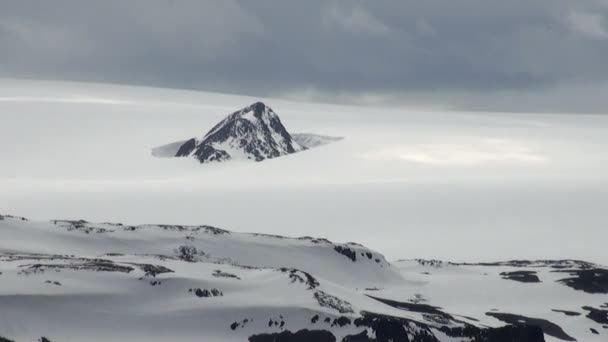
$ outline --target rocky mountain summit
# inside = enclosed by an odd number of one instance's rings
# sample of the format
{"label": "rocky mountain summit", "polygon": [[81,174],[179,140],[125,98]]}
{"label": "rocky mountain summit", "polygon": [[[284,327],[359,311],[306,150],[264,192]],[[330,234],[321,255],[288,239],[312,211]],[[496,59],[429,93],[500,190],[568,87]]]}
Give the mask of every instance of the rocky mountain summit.
{"label": "rocky mountain summit", "polygon": [[202,163],[221,162],[236,159],[252,160],[257,162],[294,153],[336,141],[342,138],[320,136],[312,134],[297,134],[297,139],[289,133],[281,121],[277,113],[273,109],[261,102],[257,102],[227,116],[200,139],[196,138],[169,144],[155,148],[151,154],[158,157],[193,157]]}

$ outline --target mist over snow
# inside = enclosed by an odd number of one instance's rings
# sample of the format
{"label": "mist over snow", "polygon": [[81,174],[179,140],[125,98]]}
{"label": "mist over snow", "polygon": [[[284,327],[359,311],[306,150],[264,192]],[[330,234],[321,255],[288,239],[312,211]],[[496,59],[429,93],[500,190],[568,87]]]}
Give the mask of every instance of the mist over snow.
{"label": "mist over snow", "polygon": [[[608,198],[608,155],[604,152],[608,142],[608,117],[597,115],[533,114],[433,111],[412,108],[354,107],[167,89],[55,82],[4,80],[0,82],[0,212],[38,219],[83,219],[101,222],[195,224],[208,224],[232,230],[284,235],[325,237],[338,242],[356,241],[383,253],[389,260],[418,257],[470,261],[522,258],[575,258],[608,264],[606,217]],[[203,165],[191,158],[153,158],[151,148],[189,137],[201,136],[228,114],[260,100],[272,107],[292,132],[310,132],[343,139],[334,143],[259,163],[237,162]]]}

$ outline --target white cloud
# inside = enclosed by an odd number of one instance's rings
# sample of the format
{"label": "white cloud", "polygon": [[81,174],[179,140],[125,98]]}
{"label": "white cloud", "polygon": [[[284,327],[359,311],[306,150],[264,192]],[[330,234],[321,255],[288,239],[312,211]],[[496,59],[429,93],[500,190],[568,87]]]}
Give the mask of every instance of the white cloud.
{"label": "white cloud", "polygon": [[350,32],[359,33],[385,34],[390,32],[390,28],[373,15],[368,11],[360,7],[354,7],[349,10],[342,9],[336,6],[331,6],[326,13],[325,21],[330,25],[337,25],[343,29]]}
{"label": "white cloud", "polygon": [[604,39],[608,38],[608,30],[603,22],[603,17],[600,15],[595,13],[577,12],[571,12],[568,18],[568,22],[571,28],[578,33],[586,36],[591,38],[600,39]]}
{"label": "white cloud", "polygon": [[389,147],[365,155],[365,159],[378,160],[399,160],[412,163],[442,166],[475,166],[483,164],[496,163],[540,163],[546,161],[545,157],[524,144],[512,141],[500,139],[481,139],[476,141],[468,142],[435,143],[425,144],[419,144]]}

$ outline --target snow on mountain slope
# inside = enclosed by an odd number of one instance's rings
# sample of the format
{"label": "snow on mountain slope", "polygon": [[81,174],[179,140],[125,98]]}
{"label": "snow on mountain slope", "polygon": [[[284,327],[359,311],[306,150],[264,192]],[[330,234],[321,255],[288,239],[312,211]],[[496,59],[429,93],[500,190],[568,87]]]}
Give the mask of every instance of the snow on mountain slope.
{"label": "snow on mountain slope", "polygon": [[154,157],[163,158],[170,158],[175,157],[180,148],[188,140],[183,140],[156,147],[152,149],[152,154]]}
{"label": "snow on mountain slope", "polygon": [[[120,224],[54,220],[48,223],[0,214],[0,337],[18,341],[32,341],[44,336],[51,341],[114,341],[135,340],[158,341],[273,341],[280,337],[287,341],[437,341],[535,342],[545,341],[603,341],[608,334],[607,270],[603,266],[577,261],[517,261],[501,263],[465,264],[418,260],[388,263],[381,254],[354,243],[342,244],[308,237],[296,238],[232,232],[209,226],[151,225],[132,226]],[[507,326],[524,320],[525,325]]]}
{"label": "snow on mountain slope", "polygon": [[[175,157],[194,157],[202,163],[235,159],[245,159],[260,161],[302,151],[307,148],[294,141],[281,122],[278,116],[272,109],[261,102],[257,102],[251,105],[233,113],[216,125],[200,140],[193,138],[183,143],[177,150]],[[173,143],[160,149],[164,151],[173,148]]]}
{"label": "snow on mountain slope", "polygon": [[335,137],[305,133],[293,133],[292,136],[293,140],[299,144],[308,148],[312,148],[320,146],[339,141],[343,139],[342,137]]}

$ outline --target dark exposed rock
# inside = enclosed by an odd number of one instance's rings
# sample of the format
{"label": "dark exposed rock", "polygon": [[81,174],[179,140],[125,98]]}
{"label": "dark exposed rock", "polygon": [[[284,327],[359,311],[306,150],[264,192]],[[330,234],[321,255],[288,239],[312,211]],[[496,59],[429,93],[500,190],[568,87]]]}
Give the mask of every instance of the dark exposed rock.
{"label": "dark exposed rock", "polygon": [[314,298],[316,299],[320,306],[334,309],[341,313],[352,313],[354,312],[350,303],[346,301],[334,296],[322,291],[315,291]]}
{"label": "dark exposed rock", "polygon": [[502,327],[482,330],[479,336],[475,338],[472,342],[544,342],[544,337],[543,330],[538,326],[523,325],[520,324],[516,325],[509,325]]}
{"label": "dark exposed rock", "polygon": [[446,262],[441,260],[432,259],[428,260],[424,259],[414,259],[419,265],[438,268],[447,266],[452,264],[450,262]]}
{"label": "dark exposed rock", "polygon": [[407,331],[405,330],[404,325],[408,322],[404,320],[387,316],[371,314],[367,314],[362,317],[355,319],[354,323],[358,328],[363,326],[371,328],[374,332],[376,337],[375,340],[371,340],[369,341],[386,342],[409,342]]}
{"label": "dark exposed rock", "polygon": [[209,289],[203,289],[198,288],[194,289],[190,289],[189,292],[194,292],[195,295],[200,298],[202,297],[206,298],[211,297],[219,297],[223,296],[223,293],[219,290],[215,288]]}
{"label": "dark exposed rock", "polygon": [[539,278],[536,274],[538,272],[534,271],[515,271],[511,272],[504,272],[500,273],[503,279],[512,280],[524,283],[537,283],[541,282]]}
{"label": "dark exposed rock", "polygon": [[320,285],[318,281],[313,276],[306,272],[297,269],[289,268],[281,268],[278,270],[284,273],[288,273],[292,283],[301,283],[306,285],[309,290],[312,290],[316,288]]}
{"label": "dark exposed rock", "polygon": [[432,318],[440,317],[446,320],[451,321],[449,320],[456,321],[454,317],[440,310],[441,308],[425,304],[415,303],[401,302],[393,300],[385,299],[368,295],[367,296],[371,298],[398,309],[415,312],[432,315],[436,316]]}
{"label": "dark exposed rock", "polygon": [[594,334],[599,335],[599,333],[596,329],[592,328],[590,328],[590,331]]}
{"label": "dark exposed rock", "polygon": [[199,253],[199,252],[196,247],[183,245],[184,246],[179,246],[176,250],[177,257],[182,260],[185,261],[190,262],[194,262],[198,260],[199,255],[204,255],[203,251]]}
{"label": "dark exposed rock", "polygon": [[51,342],[48,338],[44,337],[41,337],[37,340],[40,342]]}
{"label": "dark exposed rock", "polygon": [[373,341],[368,335],[367,330],[364,330],[357,334],[345,336],[342,340],[342,342],[369,342]]}
{"label": "dark exposed rock", "polygon": [[552,309],[553,312],[557,312],[562,313],[568,316],[580,316],[581,314],[581,313],[573,311],[561,310],[556,309]]}
{"label": "dark exposed rock", "polygon": [[230,327],[231,330],[235,330],[238,328],[244,328],[250,321],[250,319],[248,318],[246,318],[239,322],[236,321],[231,324]]}
{"label": "dark exposed rock", "polygon": [[259,334],[250,336],[248,340],[251,342],[317,342],[335,342],[336,338],[331,332],[323,330],[310,330],[304,329],[293,333],[290,331],[284,331],[280,333]]}
{"label": "dark exposed rock", "polygon": [[[358,327],[366,327],[372,330],[376,338],[369,338],[367,331],[363,331],[359,334],[347,336],[343,341],[354,342],[385,342],[400,341],[423,342],[440,342],[427,325],[401,318],[376,314],[362,311],[363,317],[355,319],[354,324]],[[522,324],[513,325],[497,328],[481,328],[466,323],[462,327],[449,327],[445,326],[436,328],[446,335],[452,337],[473,342],[544,342],[544,337],[542,329],[537,326],[533,326]]]}
{"label": "dark exposed rock", "polygon": [[608,269],[593,268],[592,269],[572,270],[567,270],[553,271],[556,272],[562,272],[567,273],[572,277],[558,280],[559,282],[576,290],[585,291],[583,292],[598,294],[608,294]]}
{"label": "dark exposed rock", "polygon": [[240,280],[241,278],[236,275],[229,273],[224,272],[220,270],[213,270],[215,271],[211,274],[215,277],[222,278],[231,278]]}
{"label": "dark exposed rock", "polygon": [[14,342],[14,340],[10,340],[6,338],[0,336],[0,342]]}
{"label": "dark exposed rock", "polygon": [[519,315],[506,313],[487,312],[486,315],[493,317],[499,320],[509,324],[519,325],[522,324],[541,327],[542,331],[546,334],[553,337],[566,341],[577,341],[573,337],[569,336],[561,327],[554,323],[544,319],[535,318],[531,318]]}
{"label": "dark exposed rock", "polygon": [[99,259],[85,259],[85,261],[67,263],[63,264],[43,264],[21,265],[24,269],[19,272],[20,274],[41,273],[45,272],[47,270],[68,270],[81,271],[83,270],[101,272],[116,272],[129,273],[135,269],[133,267],[117,264],[109,260]]}
{"label": "dark exposed rock", "polygon": [[184,157],[189,156],[196,147],[196,140],[197,139],[194,138],[187,140],[178,150],[175,156],[178,157]]}
{"label": "dark exposed rock", "polygon": [[52,223],[59,226],[67,229],[67,231],[76,231],[83,232],[87,234],[94,233],[103,233],[112,232],[113,230],[100,227],[96,227],[95,225],[88,222],[84,220],[53,220]]}
{"label": "dark exposed rock", "polygon": [[584,306],[583,309],[590,312],[585,316],[588,318],[600,324],[608,324],[608,310],[597,309],[592,307],[586,306]]}
{"label": "dark exposed rock", "polygon": [[331,327],[337,326],[342,327],[346,325],[350,325],[351,324],[351,320],[348,317],[342,316],[333,320]]}
{"label": "dark exposed rock", "polygon": [[311,319],[311,323],[313,324],[317,323],[319,319],[319,315],[317,314],[318,315],[314,315]]}
{"label": "dark exposed rock", "polygon": [[533,267],[550,267],[556,269],[574,268],[583,269],[589,269],[594,267],[594,264],[585,261],[568,259],[561,260],[514,260],[498,262],[465,263],[449,263],[453,265],[464,266],[499,266],[520,267],[524,267],[528,268]]}
{"label": "dark exposed rock", "polygon": [[193,156],[202,163],[229,160],[233,158],[227,150],[235,150],[247,156],[247,158],[259,161],[301,151],[307,149],[294,141],[281,122],[278,116],[272,109],[261,102],[258,102],[231,114],[214,127],[199,141],[193,138],[185,142],[177,151],[176,157]]}
{"label": "dark exposed rock", "polygon": [[345,256],[351,260],[352,262],[356,261],[356,252],[351,249],[350,248],[337,245],[335,247],[334,245],[334,250],[339,253]]}
{"label": "dark exposed rock", "polygon": [[168,273],[173,273],[174,271],[168,268],[163,266],[150,264],[130,263],[125,263],[127,264],[136,266],[142,270],[143,272],[144,270],[144,276],[148,276],[155,277],[159,274]]}
{"label": "dark exposed rock", "polygon": [[203,145],[198,147],[194,153],[194,155],[199,161],[204,162],[209,162],[216,161],[218,162],[230,160],[231,158],[230,154],[223,150],[218,150],[213,147],[209,145]]}

